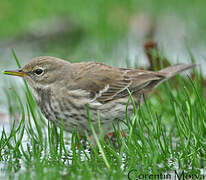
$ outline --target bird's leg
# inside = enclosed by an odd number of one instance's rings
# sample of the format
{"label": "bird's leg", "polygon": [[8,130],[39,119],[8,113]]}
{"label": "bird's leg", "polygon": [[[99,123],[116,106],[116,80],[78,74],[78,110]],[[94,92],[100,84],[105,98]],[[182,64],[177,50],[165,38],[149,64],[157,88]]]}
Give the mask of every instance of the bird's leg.
{"label": "bird's leg", "polygon": [[[105,142],[108,144],[110,144],[110,140],[111,141],[115,148],[116,149],[118,149],[118,145],[117,138],[116,134],[113,132],[111,132],[107,134],[104,138]],[[124,130],[123,130],[120,132],[122,137],[125,138],[127,134],[126,134]]]}
{"label": "bird's leg", "polygon": [[[78,135],[79,142],[77,139],[76,142],[76,148],[79,149],[80,149],[80,145],[81,146],[85,149],[87,148],[87,140],[85,136],[82,136]],[[80,143],[80,144],[79,145],[79,143]]]}

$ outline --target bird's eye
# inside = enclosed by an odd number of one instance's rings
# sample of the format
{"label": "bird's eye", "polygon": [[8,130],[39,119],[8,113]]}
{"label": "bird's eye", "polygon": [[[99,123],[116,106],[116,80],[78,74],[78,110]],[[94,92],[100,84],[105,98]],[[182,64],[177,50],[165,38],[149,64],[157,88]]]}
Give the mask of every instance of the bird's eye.
{"label": "bird's eye", "polygon": [[44,72],[43,71],[42,69],[36,69],[35,72],[35,74],[40,75]]}

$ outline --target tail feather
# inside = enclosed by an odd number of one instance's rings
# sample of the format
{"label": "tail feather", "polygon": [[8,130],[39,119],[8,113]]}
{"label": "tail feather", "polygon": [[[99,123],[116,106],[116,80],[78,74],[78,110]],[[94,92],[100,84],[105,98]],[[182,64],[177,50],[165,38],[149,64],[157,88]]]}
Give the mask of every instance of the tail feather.
{"label": "tail feather", "polygon": [[161,80],[156,82],[154,86],[155,87],[160,84],[164,82],[170,78],[184,71],[195,67],[196,66],[198,65],[196,64],[177,64],[170,66],[159,71],[158,72],[158,73],[163,74],[165,78],[161,79]]}
{"label": "tail feather", "polygon": [[173,65],[169,67],[163,69],[158,72],[163,73],[165,73],[166,79],[168,79],[178,74],[179,73],[192,68],[198,65],[196,64],[176,64],[174,65]]}

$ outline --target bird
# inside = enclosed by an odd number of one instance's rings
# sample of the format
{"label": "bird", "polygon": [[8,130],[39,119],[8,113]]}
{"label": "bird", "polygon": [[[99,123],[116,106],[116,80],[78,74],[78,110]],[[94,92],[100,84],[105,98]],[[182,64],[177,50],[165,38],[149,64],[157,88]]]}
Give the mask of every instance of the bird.
{"label": "bird", "polygon": [[91,135],[92,135],[92,131],[88,121],[88,109],[89,111],[90,119],[97,134],[98,134],[98,118],[100,118],[100,124],[104,135],[113,131],[113,123],[116,123],[118,119],[124,119],[126,111],[131,116],[134,112],[134,106],[130,101],[128,104],[128,100],[132,95],[137,109],[140,105],[144,94],[149,95],[155,87],[172,77],[186,70],[193,68],[197,64],[176,64],[158,71],[152,71],[128,68],[119,68],[107,65],[103,63],[95,62],[91,61],[74,63],[58,58],[49,56],[41,56],[32,59],[31,61],[22,68],[15,70],[7,70],[3,72],[3,74],[22,77],[28,83],[34,97],[42,113],[46,119],[53,122],[57,126],[61,126],[62,121],[64,126],[64,130],[70,132],[77,131],[80,136]]}

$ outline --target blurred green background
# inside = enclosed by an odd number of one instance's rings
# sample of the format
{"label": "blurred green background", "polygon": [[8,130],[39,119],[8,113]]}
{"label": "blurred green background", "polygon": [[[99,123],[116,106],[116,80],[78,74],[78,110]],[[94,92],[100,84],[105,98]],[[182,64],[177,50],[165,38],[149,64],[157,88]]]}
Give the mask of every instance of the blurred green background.
{"label": "blurred green background", "polygon": [[[191,1],[183,0],[180,1],[176,0],[155,0],[157,1],[149,0],[145,1],[141,0],[103,0],[91,1],[87,0],[83,1],[77,0],[63,0],[59,1],[39,0],[33,0],[29,1],[25,0],[9,0],[5,1],[1,1],[0,8],[0,27],[1,25],[0,34],[0,38],[21,34],[27,32],[34,21],[45,19],[49,20],[50,19],[57,16],[68,18],[79,24],[84,30],[86,34],[90,37],[101,39],[122,36],[128,29],[128,24],[132,17],[136,15],[140,12],[149,12],[153,16],[163,16],[166,14],[175,15],[183,20],[187,25],[195,24],[200,27],[199,35],[205,36],[206,20],[205,22],[206,15],[205,11],[206,3],[204,0],[189,0]],[[189,31],[193,29],[190,28]]]}
{"label": "blurred green background", "polygon": [[129,60],[132,64],[145,61],[142,49],[143,44],[149,37],[158,42],[160,47],[164,49],[165,53],[173,59],[187,58],[184,47],[186,43],[193,49],[198,56],[204,56],[206,33],[206,14],[205,10],[206,4],[205,0],[166,0],[105,0],[95,0],[97,1],[86,0],[82,1],[78,0],[63,0],[59,1],[41,0],[9,0],[0,2],[0,53],[1,61],[7,61],[12,57],[9,49],[14,48],[22,60],[27,60],[34,56],[47,55],[56,56],[74,61],[92,60],[101,61],[114,65],[125,66],[125,59]]}

